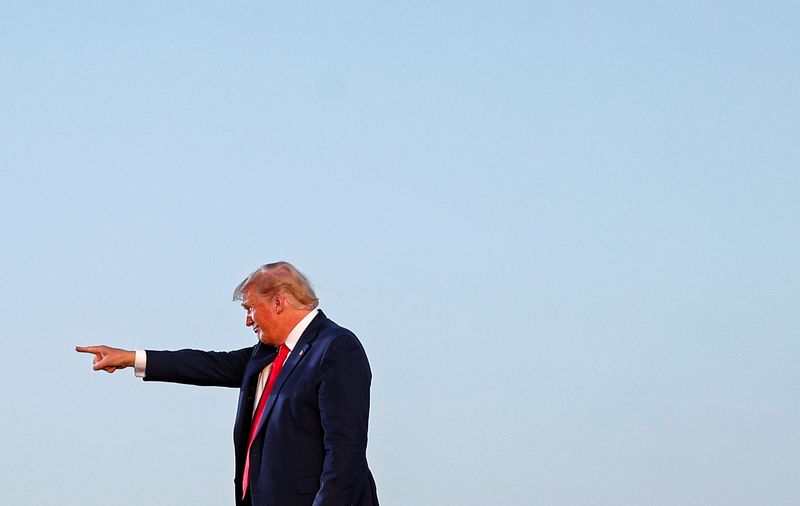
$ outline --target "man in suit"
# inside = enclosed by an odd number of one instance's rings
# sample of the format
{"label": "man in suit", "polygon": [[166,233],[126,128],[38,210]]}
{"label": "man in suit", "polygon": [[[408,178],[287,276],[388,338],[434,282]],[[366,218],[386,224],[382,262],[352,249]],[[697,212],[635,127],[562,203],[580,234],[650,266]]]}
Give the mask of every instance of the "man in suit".
{"label": "man in suit", "polygon": [[165,351],[132,351],[102,346],[76,347],[76,351],[95,354],[93,369],[113,372],[117,369],[134,366],[137,375],[145,380],[241,388],[234,431],[236,506],[309,506],[341,505],[372,506],[378,504],[375,484],[366,460],[367,434],[371,372],[365,352],[354,334],[330,320],[317,308],[318,300],[306,278],[289,263],[279,262],[265,265],[250,274],[234,291],[234,300],[241,300],[246,313],[246,325],[256,333],[259,342],[254,346],[230,352],[212,352],[193,350]]}

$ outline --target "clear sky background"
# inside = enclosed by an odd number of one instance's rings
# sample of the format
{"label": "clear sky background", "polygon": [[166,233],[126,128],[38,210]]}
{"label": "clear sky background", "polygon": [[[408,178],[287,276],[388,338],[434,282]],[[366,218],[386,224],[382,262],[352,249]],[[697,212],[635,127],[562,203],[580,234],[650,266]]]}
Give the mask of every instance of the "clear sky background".
{"label": "clear sky background", "polygon": [[91,372],[91,358],[72,351],[76,345],[105,343],[122,347],[236,349],[254,342],[231,292],[247,273],[265,261],[290,260],[313,279],[325,313],[360,336],[374,369],[368,458],[385,505],[790,505],[800,498],[800,231],[800,40],[797,2],[425,2],[3,2],[0,8],[0,309],[3,362],[0,470],[5,505],[219,505],[233,503],[232,429],[237,391],[140,382],[129,369],[112,375]]}

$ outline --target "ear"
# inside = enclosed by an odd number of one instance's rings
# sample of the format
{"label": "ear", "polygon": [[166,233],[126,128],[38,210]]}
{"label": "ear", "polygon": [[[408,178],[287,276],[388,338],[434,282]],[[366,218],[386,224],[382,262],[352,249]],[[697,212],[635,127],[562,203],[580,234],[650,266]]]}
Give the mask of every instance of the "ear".
{"label": "ear", "polygon": [[280,314],[284,308],[286,302],[284,294],[278,291],[273,297],[272,304],[276,314]]}

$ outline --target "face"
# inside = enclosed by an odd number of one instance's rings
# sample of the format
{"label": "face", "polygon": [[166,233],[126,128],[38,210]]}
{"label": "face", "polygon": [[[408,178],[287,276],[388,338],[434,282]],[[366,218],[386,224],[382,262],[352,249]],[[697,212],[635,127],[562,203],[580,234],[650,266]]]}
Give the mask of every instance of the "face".
{"label": "face", "polygon": [[283,343],[279,341],[276,331],[278,326],[276,309],[273,303],[275,298],[266,298],[258,294],[253,286],[245,288],[242,306],[246,312],[246,325],[252,328],[260,341],[266,344],[274,346],[278,346]]}

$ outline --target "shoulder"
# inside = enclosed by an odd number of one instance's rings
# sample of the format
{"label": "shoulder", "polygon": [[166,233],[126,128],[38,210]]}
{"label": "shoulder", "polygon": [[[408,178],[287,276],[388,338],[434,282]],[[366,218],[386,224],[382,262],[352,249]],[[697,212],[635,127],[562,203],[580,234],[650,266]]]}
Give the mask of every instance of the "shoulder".
{"label": "shoulder", "polygon": [[368,357],[360,341],[351,331],[342,327],[338,327],[324,336],[320,335],[318,348],[319,366],[324,379],[336,382],[341,381],[352,386],[365,381],[368,386],[372,375]]}
{"label": "shoulder", "polygon": [[354,332],[338,324],[323,314],[314,345],[323,355],[323,362],[334,360],[345,357],[351,357],[351,360],[356,357],[360,357],[366,361],[366,353],[360,341]]}
{"label": "shoulder", "polygon": [[327,346],[337,346],[337,347],[357,344],[361,348],[359,340],[351,330],[341,326],[323,314],[322,315],[319,332],[317,336],[318,345]]}

